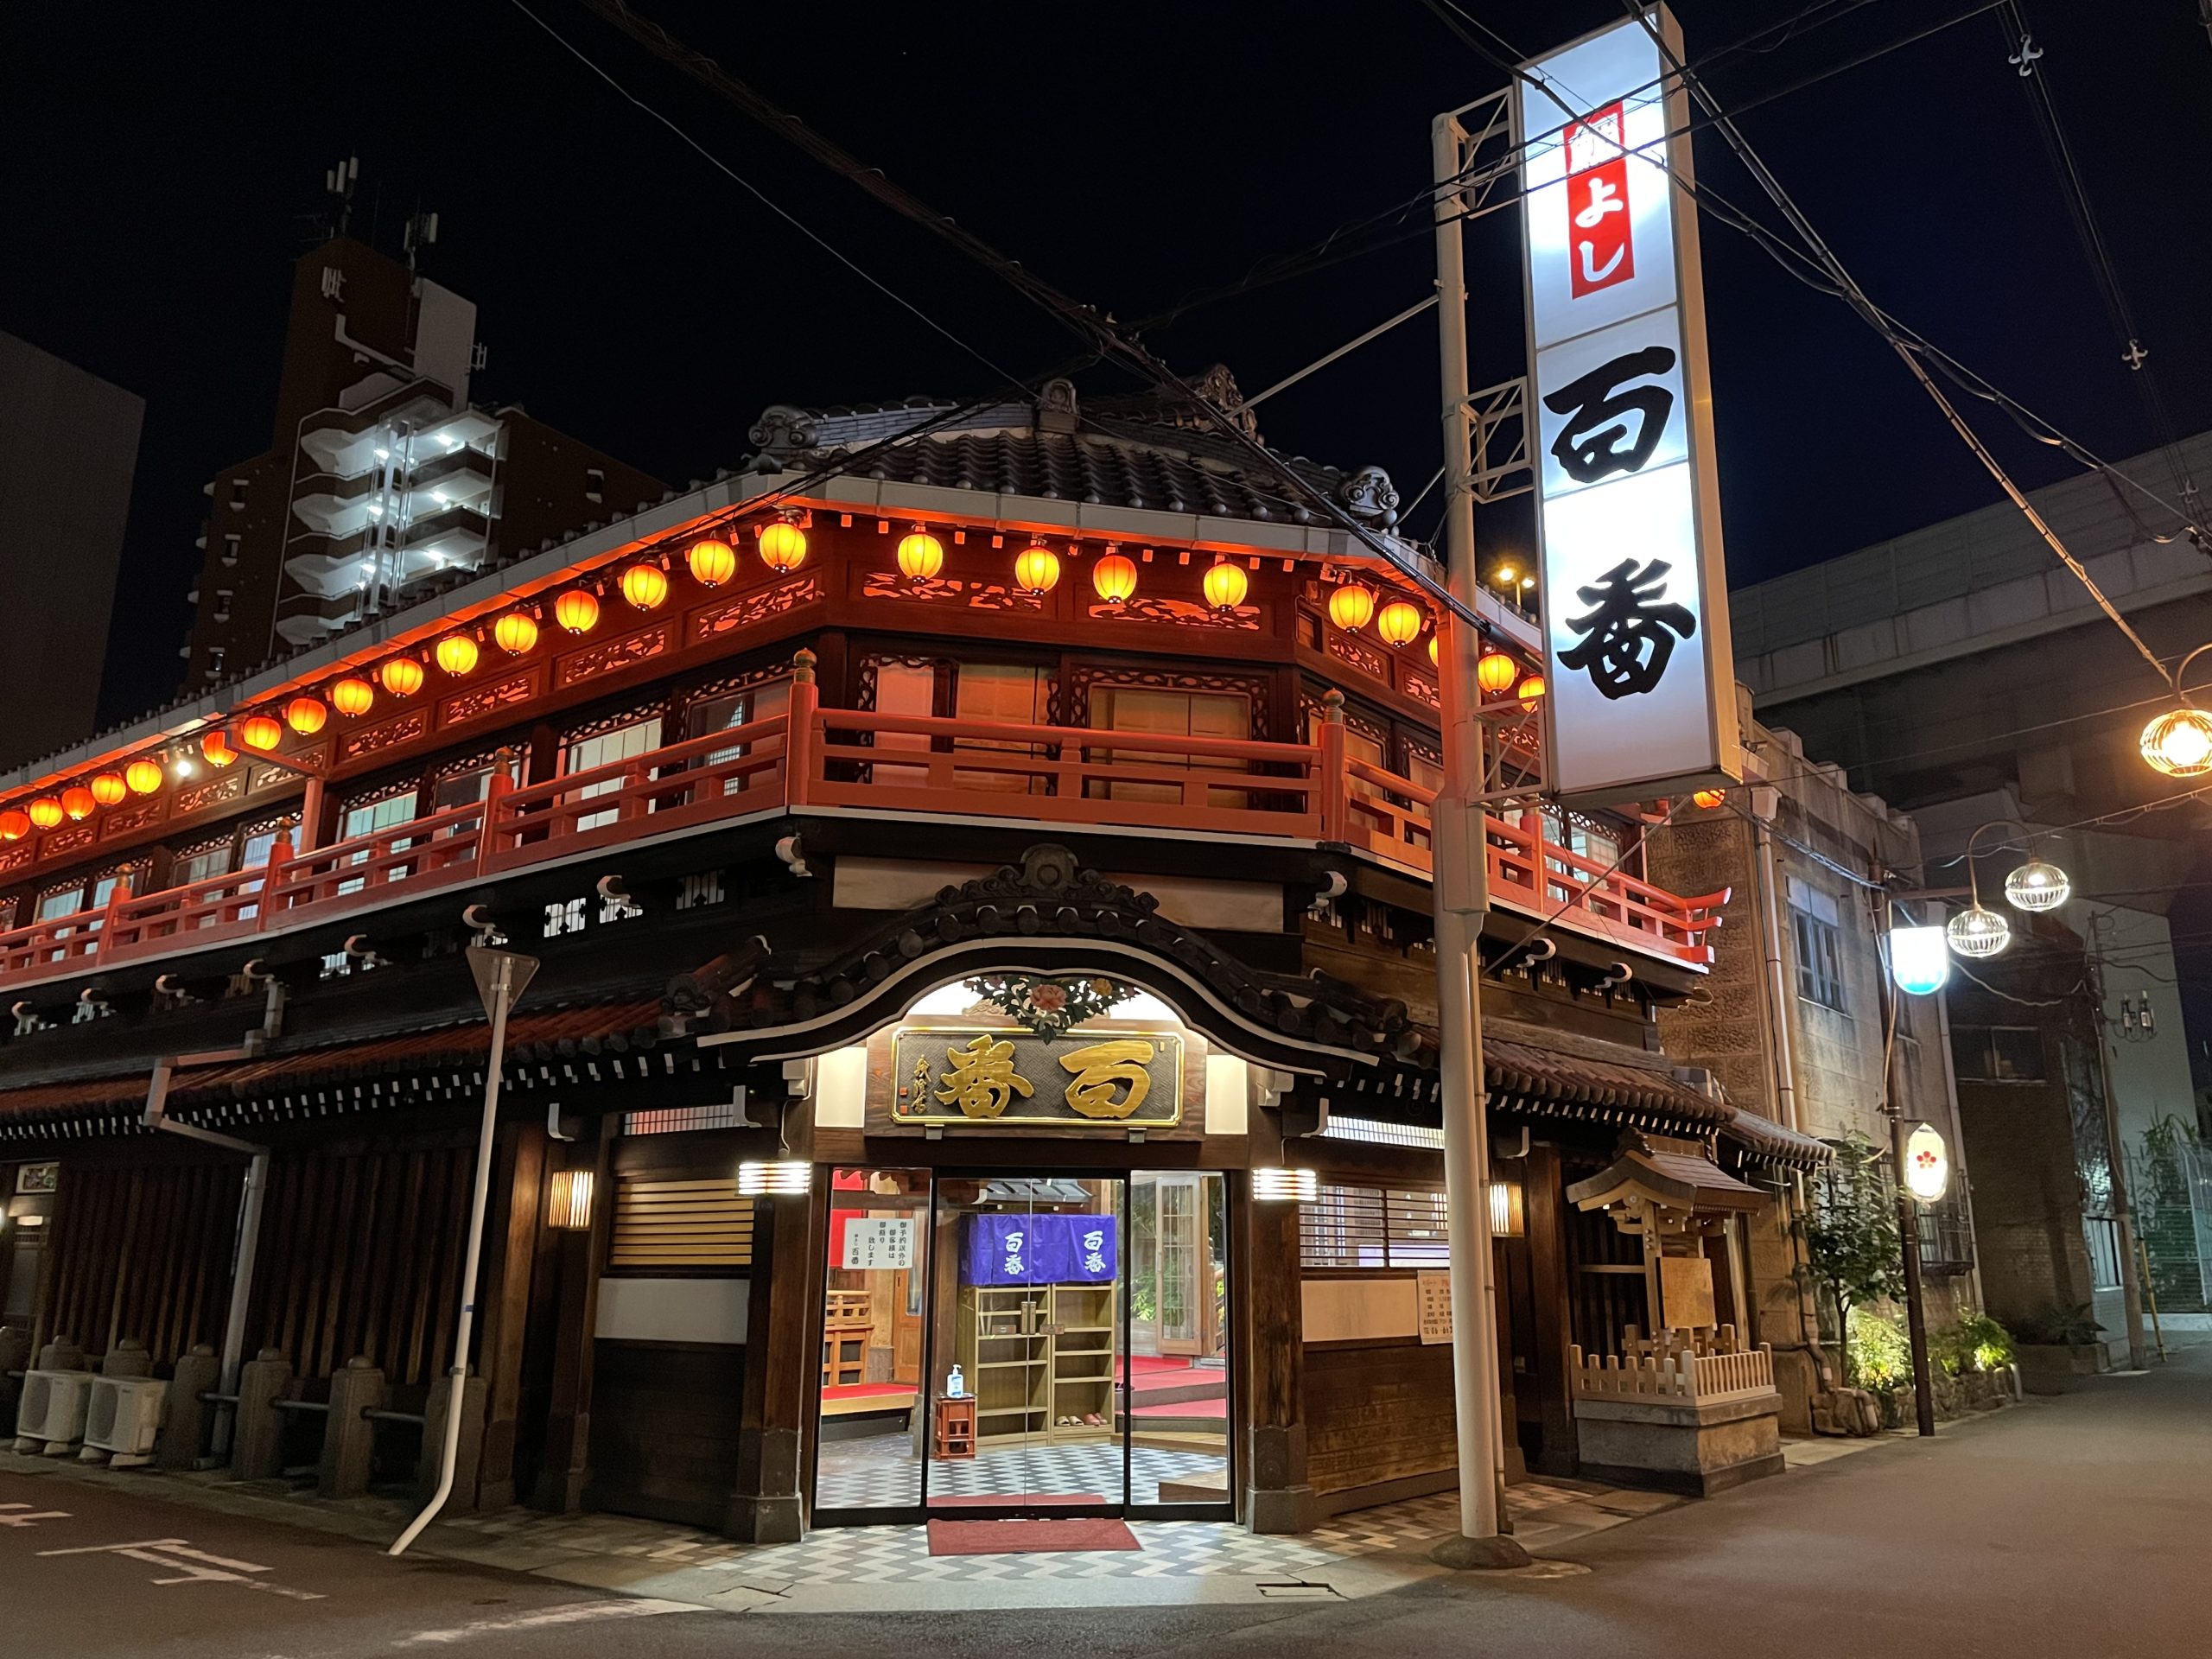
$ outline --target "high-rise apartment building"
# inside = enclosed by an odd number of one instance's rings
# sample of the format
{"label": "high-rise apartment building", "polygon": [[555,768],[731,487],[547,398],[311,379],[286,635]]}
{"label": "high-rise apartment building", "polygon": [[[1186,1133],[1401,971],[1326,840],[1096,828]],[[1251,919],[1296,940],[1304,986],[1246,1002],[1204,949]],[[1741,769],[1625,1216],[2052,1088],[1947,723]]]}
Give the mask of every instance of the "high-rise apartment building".
{"label": "high-rise apartment building", "polygon": [[207,486],[209,505],[183,690],[194,692],[296,646],[314,644],[365,617],[388,611],[442,572],[478,569],[499,556],[615,516],[664,493],[659,481],[537,421],[516,406],[481,407],[470,404],[470,378],[482,365],[474,304],[370,246],[340,234],[297,262],[270,448],[218,473]]}

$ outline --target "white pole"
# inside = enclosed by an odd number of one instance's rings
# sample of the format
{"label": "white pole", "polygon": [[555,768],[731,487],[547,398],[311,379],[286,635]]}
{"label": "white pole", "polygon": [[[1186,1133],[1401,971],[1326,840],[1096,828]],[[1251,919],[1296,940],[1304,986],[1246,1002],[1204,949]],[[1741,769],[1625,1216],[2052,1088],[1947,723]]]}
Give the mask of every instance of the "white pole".
{"label": "white pole", "polygon": [[[1434,910],[1460,1517],[1460,1535],[1439,1545],[1434,1559],[1454,1567],[1510,1567],[1528,1563],[1526,1551],[1500,1531],[1498,1499],[1501,1417],[1491,1262],[1486,1111],[1482,1072],[1478,940],[1487,903],[1487,847],[1478,797],[1483,770],[1482,735],[1471,694],[1479,645],[1474,628],[1447,615],[1440,617],[1445,778],[1433,808]],[[1440,188],[1434,205],[1445,454],[1446,574],[1451,592],[1472,612],[1477,596],[1463,246],[1459,194],[1445,187],[1460,170],[1461,131],[1454,116],[1438,116],[1432,129],[1433,175]]]}
{"label": "white pole", "polygon": [[472,1334],[491,1169],[514,958],[502,955],[499,960],[491,1008],[491,1046],[475,1172],[470,1224],[465,1255],[461,1303],[451,1366],[438,1487],[428,1503],[387,1552],[393,1557],[404,1553],[447,1503],[454,1485],[465,1398],[468,1351]]}

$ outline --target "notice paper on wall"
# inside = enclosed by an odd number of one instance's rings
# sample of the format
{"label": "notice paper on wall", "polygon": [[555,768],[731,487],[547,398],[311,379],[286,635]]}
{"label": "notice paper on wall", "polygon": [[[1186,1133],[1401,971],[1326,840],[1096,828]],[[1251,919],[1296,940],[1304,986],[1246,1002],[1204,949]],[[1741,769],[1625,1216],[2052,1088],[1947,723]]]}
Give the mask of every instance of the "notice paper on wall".
{"label": "notice paper on wall", "polygon": [[1449,1273],[1446,1270],[1421,1270],[1416,1275],[1420,1341],[1425,1345],[1451,1343],[1454,1335]]}
{"label": "notice paper on wall", "polygon": [[855,1216],[847,1221],[843,1229],[842,1268],[849,1270],[883,1269],[909,1269],[912,1267],[915,1222],[912,1217]]}

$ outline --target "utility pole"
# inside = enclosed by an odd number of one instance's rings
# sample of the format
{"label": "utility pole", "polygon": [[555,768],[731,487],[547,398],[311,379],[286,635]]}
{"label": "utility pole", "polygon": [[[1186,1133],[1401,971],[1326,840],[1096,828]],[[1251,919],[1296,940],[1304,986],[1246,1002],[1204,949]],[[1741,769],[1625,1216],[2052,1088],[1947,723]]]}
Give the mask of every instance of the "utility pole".
{"label": "utility pole", "polygon": [[[1906,1182],[1905,1138],[1901,1098],[1900,1038],[1902,1007],[1892,974],[1885,964],[1878,977],[1886,1036],[1883,1109],[1889,1123],[1891,1165],[1903,1268],[1918,1434],[1932,1438],[1936,1430],[1923,1294],[1916,1202]],[[1885,896],[1879,900],[1878,938],[1887,939],[1894,924],[1893,902]],[[1838,1333],[1847,1344],[1848,1331]]]}
{"label": "utility pole", "polygon": [[2133,1221],[2118,1103],[2107,1042],[2101,944],[2093,927],[2089,943],[2090,974],[2086,993],[2090,1001],[2091,1026],[2098,1058],[2103,1120],[2108,1147],[2111,1201],[2117,1235],[2130,1369],[2139,1371],[2148,1368],[2148,1351],[2145,1333],[2144,1301],[2146,1277],[2138,1263],[2148,1258],[2139,1248]]}
{"label": "utility pole", "polygon": [[[1445,778],[1433,809],[1434,917],[1461,1535],[1440,1543],[1433,1559],[1457,1568],[1502,1568],[1525,1565],[1530,1558],[1500,1525],[1501,1408],[1489,1205],[1489,1151],[1481,1043],[1479,936],[1487,900],[1487,844],[1482,818],[1483,741],[1473,693],[1479,644],[1473,626],[1443,611],[1439,624]],[[1437,116],[1432,129],[1445,468],[1445,534],[1449,588],[1471,615],[1477,594],[1464,257],[1460,195],[1452,186],[1461,172],[1461,130],[1454,115]]]}

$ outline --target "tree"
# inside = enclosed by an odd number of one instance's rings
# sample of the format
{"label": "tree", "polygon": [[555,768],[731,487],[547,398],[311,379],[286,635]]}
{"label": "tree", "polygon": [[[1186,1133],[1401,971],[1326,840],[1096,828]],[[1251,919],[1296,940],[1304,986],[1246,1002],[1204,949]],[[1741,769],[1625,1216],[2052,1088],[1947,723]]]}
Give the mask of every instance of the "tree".
{"label": "tree", "polygon": [[1834,1145],[1836,1159],[1818,1179],[1812,1210],[1805,1223],[1808,1273],[1818,1291],[1825,1291],[1833,1306],[1838,1344],[1847,1342],[1852,1307],[1869,1302],[1901,1298],[1905,1293],[1896,1201],[1888,1178],[1886,1153],[1856,1134]]}

